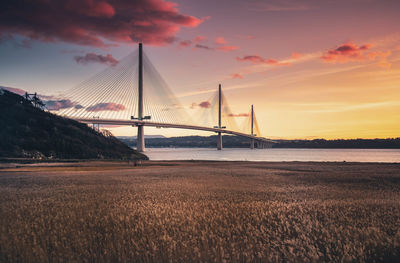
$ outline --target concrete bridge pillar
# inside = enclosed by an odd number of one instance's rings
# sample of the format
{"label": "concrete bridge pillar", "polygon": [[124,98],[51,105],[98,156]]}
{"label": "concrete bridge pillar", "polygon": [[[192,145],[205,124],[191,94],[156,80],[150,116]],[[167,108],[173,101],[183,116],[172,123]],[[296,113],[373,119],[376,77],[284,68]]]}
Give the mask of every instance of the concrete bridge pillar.
{"label": "concrete bridge pillar", "polygon": [[[222,101],[222,97],[221,84],[219,84],[218,97],[219,101],[218,114],[218,128],[222,129],[221,117],[222,112],[221,114]],[[222,136],[221,132],[218,132],[217,150],[222,150],[223,147],[222,142]]]}
{"label": "concrete bridge pillar", "polygon": [[221,150],[223,149],[222,136],[221,132],[218,132],[218,137],[217,146],[217,150]]}
{"label": "concrete bridge pillar", "polygon": [[255,140],[253,139],[251,139],[250,145],[250,149],[254,149],[255,147]]}
{"label": "concrete bridge pillar", "polygon": [[[138,55],[139,62],[138,75],[139,73],[138,80],[138,120],[142,120],[143,118],[143,62],[142,47],[142,43],[139,43],[139,57]],[[137,151],[141,152],[145,152],[144,126],[142,125],[138,125],[137,140]]]}
{"label": "concrete bridge pillar", "polygon": [[137,151],[142,152],[146,151],[145,150],[145,146],[144,131],[144,127],[143,125],[139,125],[138,127],[137,138]]}

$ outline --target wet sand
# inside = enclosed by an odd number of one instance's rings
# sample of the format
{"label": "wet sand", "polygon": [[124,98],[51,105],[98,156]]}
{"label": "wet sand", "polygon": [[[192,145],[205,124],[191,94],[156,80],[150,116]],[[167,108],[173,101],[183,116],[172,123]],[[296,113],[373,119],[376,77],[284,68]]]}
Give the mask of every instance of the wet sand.
{"label": "wet sand", "polygon": [[135,261],[146,262],[163,261],[186,262],[220,262],[224,261],[245,262],[286,261],[290,262],[373,261],[397,261],[400,257],[400,164],[348,163],[256,162],[223,162],[191,161],[161,162],[148,161],[135,166],[126,162],[94,162],[34,164],[1,164],[0,173],[0,262],[34,262],[67,261],[124,262]]}

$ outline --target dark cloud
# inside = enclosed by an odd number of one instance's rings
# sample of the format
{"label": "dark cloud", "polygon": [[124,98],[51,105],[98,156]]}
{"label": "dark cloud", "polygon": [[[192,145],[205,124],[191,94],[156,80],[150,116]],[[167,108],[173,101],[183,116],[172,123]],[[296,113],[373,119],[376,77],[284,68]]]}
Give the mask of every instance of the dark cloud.
{"label": "dark cloud", "polygon": [[202,108],[210,108],[211,107],[211,103],[208,101],[204,101],[198,104],[198,106]]}
{"label": "dark cloud", "polygon": [[119,63],[118,62],[111,54],[103,55],[92,53],[88,53],[84,56],[75,56],[74,58],[77,63],[87,65],[85,64],[92,63],[96,63],[107,64],[113,66],[114,66]]}
{"label": "dark cloud", "polygon": [[199,43],[204,42],[208,39],[204,36],[197,36],[192,40],[184,40],[179,42],[179,47],[188,47],[192,45],[193,44],[195,44],[193,48],[194,50],[197,49],[201,49],[213,51],[213,50],[229,52],[230,51],[236,50],[240,47],[235,46],[227,45],[228,42],[222,37],[217,37],[214,44],[214,47],[210,45],[202,44]]}
{"label": "dark cloud", "polygon": [[264,62],[264,59],[258,55],[247,55],[249,56],[245,56],[241,58],[240,57],[236,57],[236,60],[239,61],[247,61],[251,62],[255,64],[262,63]]}
{"label": "dark cloud", "polygon": [[194,102],[191,104],[190,109],[194,109],[198,107],[203,108],[209,108],[211,107],[211,103],[208,101],[202,101],[204,102],[200,102],[199,104]]}
{"label": "dark cloud", "polygon": [[86,111],[94,112],[105,111],[122,111],[126,109],[126,108],[124,105],[110,102],[111,103],[99,103],[97,104],[86,108]]}
{"label": "dark cloud", "polygon": [[46,42],[62,41],[87,46],[105,47],[116,44],[107,44],[104,40],[116,43],[129,43],[142,41],[147,44],[162,45],[173,42],[176,34],[182,26],[189,27],[195,27],[205,20],[180,13],[175,4],[161,0],[6,0],[0,2],[0,36],[7,35],[20,35],[28,39]]}
{"label": "dark cloud", "polygon": [[214,48],[204,45],[200,44],[196,44],[195,47],[195,48],[207,50],[214,50]]}

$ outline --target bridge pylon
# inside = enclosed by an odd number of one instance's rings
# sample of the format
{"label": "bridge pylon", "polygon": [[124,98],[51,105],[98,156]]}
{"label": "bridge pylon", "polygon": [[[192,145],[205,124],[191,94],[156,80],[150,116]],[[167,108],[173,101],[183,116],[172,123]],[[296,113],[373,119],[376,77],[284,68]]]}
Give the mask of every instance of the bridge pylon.
{"label": "bridge pylon", "polygon": [[[218,95],[219,100],[218,117],[218,127],[221,128],[222,128],[221,123],[221,113],[222,95],[221,84],[219,84],[219,88],[218,92],[219,96]],[[217,146],[217,150],[222,150],[223,146],[222,141],[222,136],[221,132],[218,132],[218,139]]]}
{"label": "bridge pylon", "polygon": [[[139,55],[138,57],[139,61],[139,65],[138,74],[139,72],[138,81],[138,120],[143,120],[143,56],[142,43],[139,43]],[[137,140],[137,151],[141,152],[145,152],[144,126],[142,125],[138,125]]]}
{"label": "bridge pylon", "polygon": [[[251,105],[251,136],[254,136],[254,112],[253,105]],[[254,149],[255,147],[255,139],[253,138],[251,138],[250,147],[250,149]]]}

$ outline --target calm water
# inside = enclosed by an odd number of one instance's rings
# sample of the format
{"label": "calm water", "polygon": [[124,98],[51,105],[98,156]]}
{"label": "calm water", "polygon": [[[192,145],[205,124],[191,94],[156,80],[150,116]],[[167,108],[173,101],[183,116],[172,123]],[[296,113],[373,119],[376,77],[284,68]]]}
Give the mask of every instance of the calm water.
{"label": "calm water", "polygon": [[257,149],[253,150],[247,149],[225,149],[221,151],[209,148],[146,148],[146,155],[152,160],[218,160],[241,161],[331,161],[340,162],[344,161],[349,162],[400,162],[400,149],[314,149]]}

